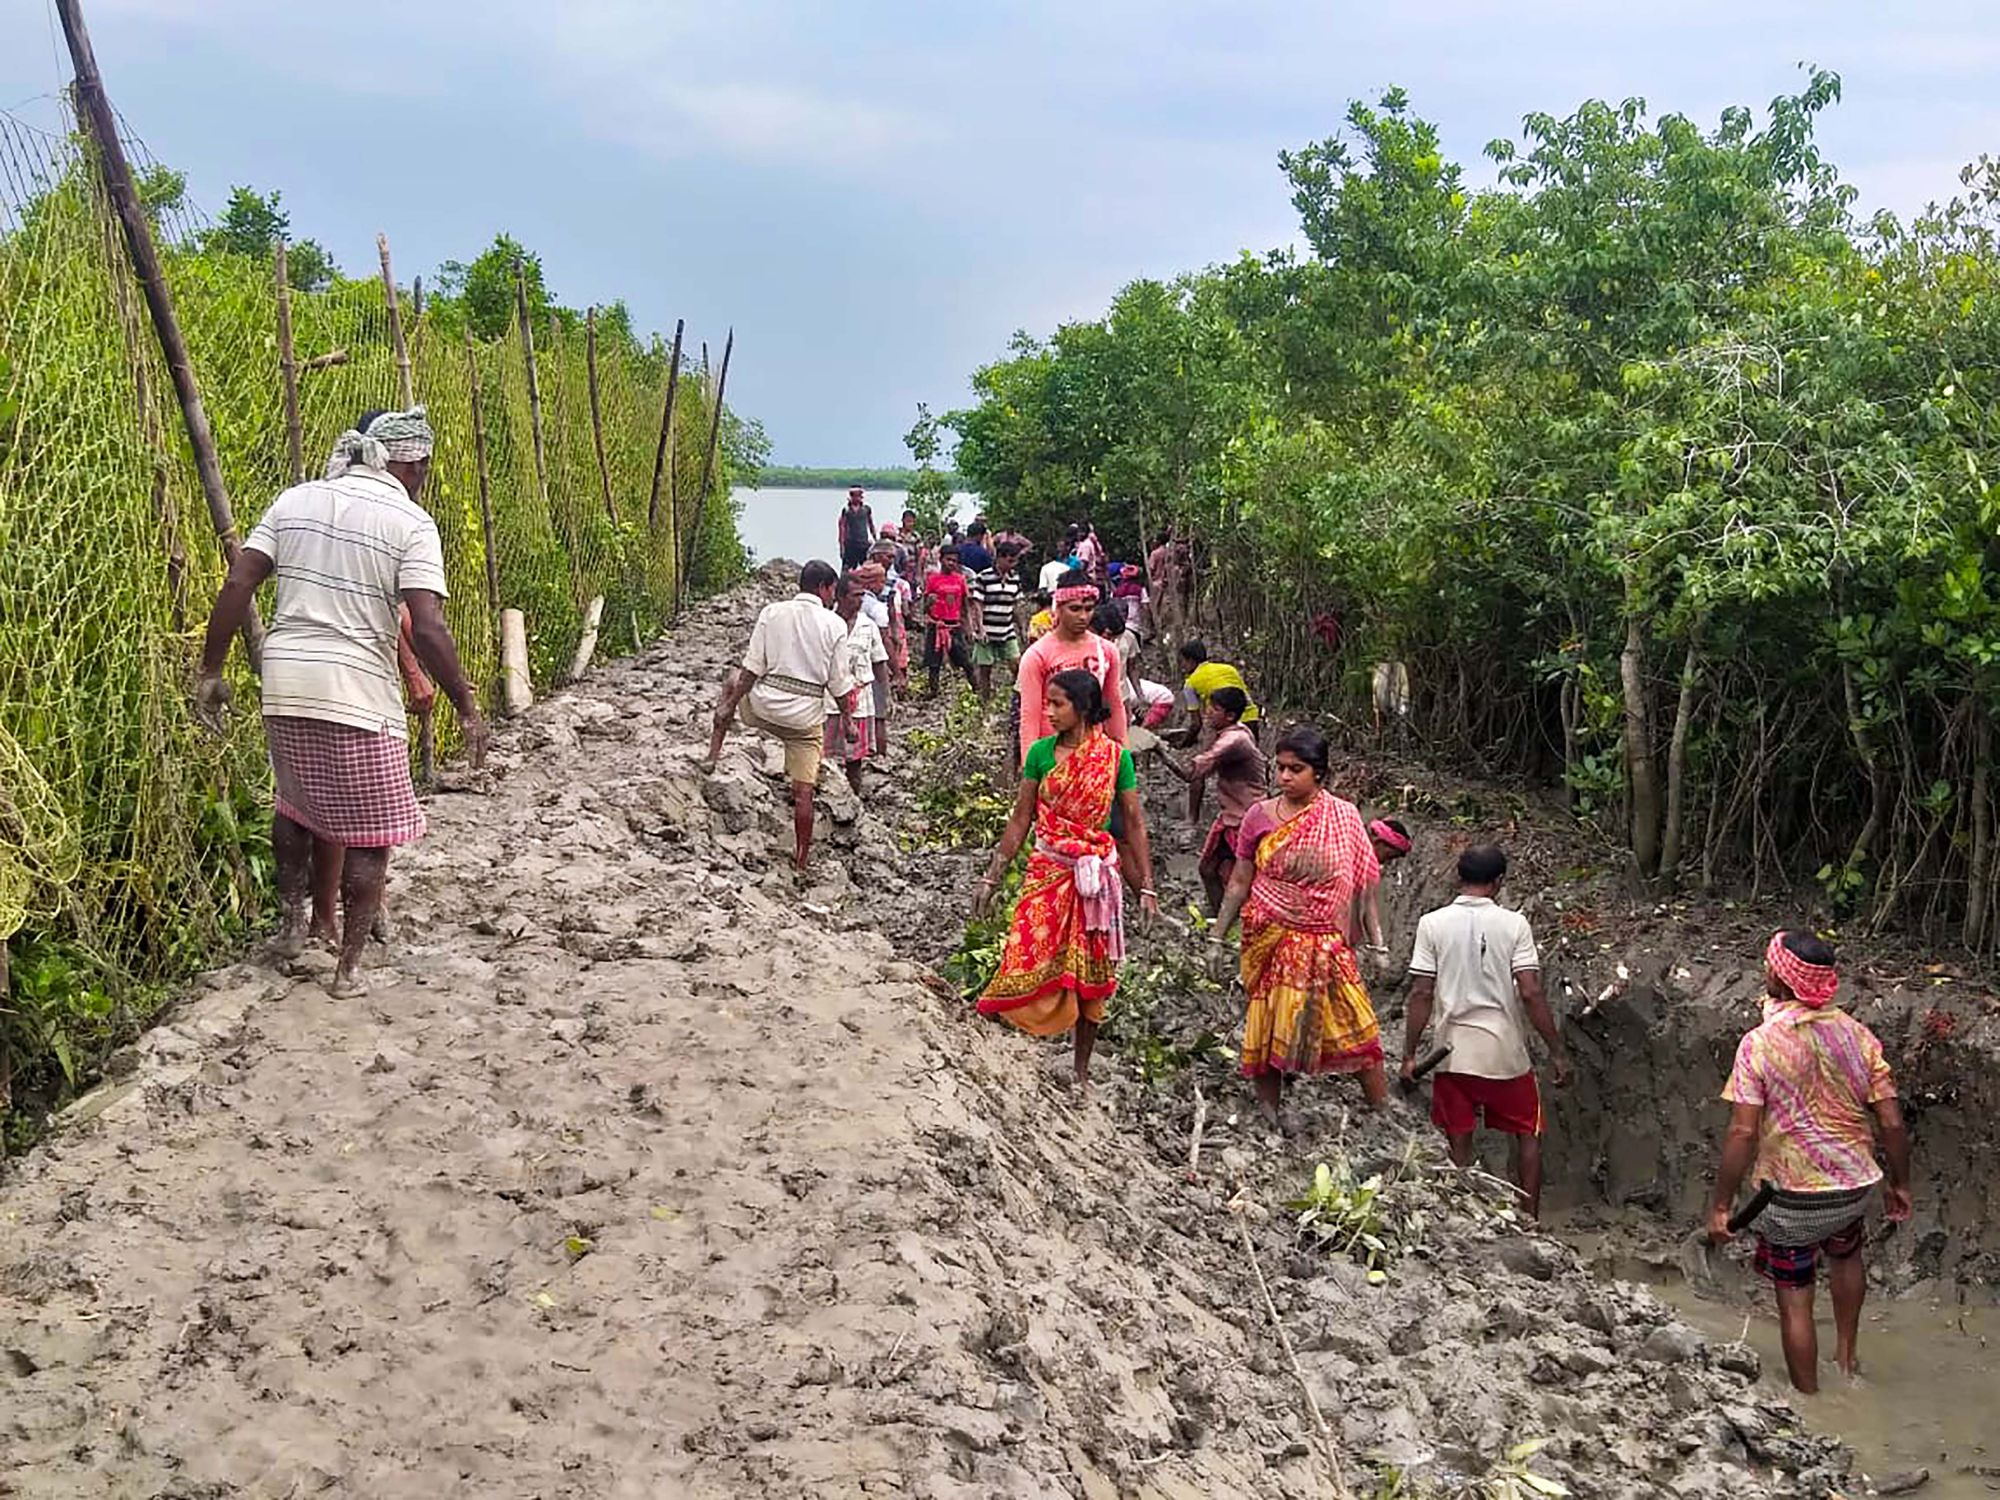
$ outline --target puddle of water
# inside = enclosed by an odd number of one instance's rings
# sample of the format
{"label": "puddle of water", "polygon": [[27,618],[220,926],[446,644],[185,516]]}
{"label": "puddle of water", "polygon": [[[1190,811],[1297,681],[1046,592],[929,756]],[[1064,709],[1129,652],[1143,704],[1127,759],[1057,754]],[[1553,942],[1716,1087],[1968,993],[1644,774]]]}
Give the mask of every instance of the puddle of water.
{"label": "puddle of water", "polygon": [[[1919,1300],[1892,1300],[1872,1293],[1863,1310],[1859,1346],[1863,1378],[1850,1384],[1830,1364],[1834,1341],[1830,1296],[1823,1282],[1814,1301],[1820,1341],[1821,1392],[1804,1397],[1788,1387],[1773,1298],[1763,1285],[1718,1264],[1728,1296],[1702,1297],[1672,1269],[1617,1250],[1607,1242],[1577,1244],[1599,1272],[1644,1284],[1690,1324],[1718,1342],[1745,1337],[1762,1359],[1764,1387],[1787,1398],[1814,1429],[1839,1435],[1855,1451],[1861,1471],[1876,1479],[1927,1467],[1931,1480],[1914,1494],[1934,1500],[1988,1500],[2000,1491],[2000,1308],[1947,1306]],[[1597,1240],[1580,1233],[1571,1242]]]}

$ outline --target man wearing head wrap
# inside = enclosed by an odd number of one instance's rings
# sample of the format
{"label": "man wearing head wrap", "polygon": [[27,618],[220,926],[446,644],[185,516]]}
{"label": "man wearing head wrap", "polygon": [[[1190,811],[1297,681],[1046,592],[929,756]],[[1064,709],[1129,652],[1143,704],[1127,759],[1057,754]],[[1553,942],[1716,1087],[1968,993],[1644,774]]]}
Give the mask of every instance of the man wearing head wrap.
{"label": "man wearing head wrap", "polygon": [[1909,1138],[1880,1043],[1865,1025],[1832,1003],[1840,983],[1832,947],[1807,929],[1776,932],[1766,951],[1766,988],[1762,1023],[1743,1037],[1723,1096],[1734,1106],[1709,1214],[1709,1235],[1717,1244],[1732,1237],[1728,1224],[1739,1187],[1754,1164],[1758,1180],[1770,1183],[1776,1194],[1754,1220],[1756,1270],[1775,1286],[1784,1352],[1792,1385],[1804,1393],[1817,1391],[1817,1338],[1813,1320],[1814,1287],[1821,1259],[1828,1263],[1836,1333],[1836,1364],[1850,1377],[1856,1371],[1856,1341],[1866,1282],[1861,1253],[1865,1212],[1885,1172],[1875,1156],[1877,1132],[1888,1168],[1883,1207],[1889,1220],[1907,1219],[1911,1211]]}
{"label": "man wearing head wrap", "polygon": [[399,605],[409,609],[411,649],[454,704],[474,766],[483,762],[487,732],[440,608],[447,591],[438,529],[417,502],[429,470],[434,436],[421,407],[372,415],[338,439],[322,478],[287,489],[274,500],[243,546],[216,600],[207,629],[195,706],[205,721],[218,728],[231,693],[222,673],[229,646],[266,578],[275,578],[275,609],[264,647],[261,706],[276,787],[273,842],[282,911],[275,951],[295,955],[311,939],[339,943],[333,990],[337,997],[364,993],[359,961],[381,903],[390,848],[421,836],[426,825],[411,782],[407,726],[398,661]]}

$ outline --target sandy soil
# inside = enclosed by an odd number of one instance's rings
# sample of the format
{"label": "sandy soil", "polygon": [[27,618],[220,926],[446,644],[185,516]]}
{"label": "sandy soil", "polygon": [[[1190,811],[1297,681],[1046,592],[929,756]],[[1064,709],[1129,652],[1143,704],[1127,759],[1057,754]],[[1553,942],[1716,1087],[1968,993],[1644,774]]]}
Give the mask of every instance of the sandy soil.
{"label": "sandy soil", "polygon": [[[503,735],[490,778],[431,802],[432,836],[395,865],[396,937],[364,1002],[332,1002],[314,977],[243,966],[214,973],[0,1190],[0,1492],[36,1497],[389,1496],[1333,1496],[1343,1485],[1300,1397],[1301,1377],[1331,1423],[1346,1487],[1369,1496],[1393,1467],[1420,1493],[1467,1493],[1516,1442],[1549,1439],[1532,1466],[1583,1497],[1825,1495],[1849,1460],[1754,1383],[1755,1354],[1702,1338],[1644,1290],[1596,1280],[1557,1242],[1520,1232],[1493,1191],[1442,1171],[1419,1118],[1354,1119],[1336,1082],[1306,1090],[1296,1139],[1263,1139],[1223,1064],[1150,1088],[1115,1054],[1088,1103],[1058,1086],[1066,1053],[981,1022],[922,965],[958,932],[964,859],[905,852],[907,769],[861,807],[832,787],[813,881],[793,888],[773,749],[739,738],[712,779],[698,774],[699,714],[773,582],[706,606],[646,657],[605,669]],[[1385,1285],[1301,1241],[1284,1207],[1320,1161],[1344,1158],[1387,1183],[1409,1243]],[[1243,1236],[1246,1227],[1298,1357],[1298,1377],[1267,1319]],[[1201,1172],[1186,1171],[1195,1080],[1210,1088]]]}

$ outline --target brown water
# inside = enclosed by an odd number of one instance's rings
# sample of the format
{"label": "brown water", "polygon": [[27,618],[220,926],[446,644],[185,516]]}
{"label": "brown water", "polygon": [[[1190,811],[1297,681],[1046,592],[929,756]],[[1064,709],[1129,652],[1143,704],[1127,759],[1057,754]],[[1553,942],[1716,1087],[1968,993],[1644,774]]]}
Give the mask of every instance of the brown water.
{"label": "brown water", "polygon": [[1812,1397],[1790,1391],[1772,1297],[1742,1271],[1717,1261],[1724,1297],[1702,1297],[1673,1269],[1614,1252],[1592,1235],[1570,1236],[1598,1270],[1644,1283],[1691,1325],[1718,1342],[1744,1338],[1762,1359],[1764,1389],[1788,1398],[1813,1429],[1837,1434],[1856,1452],[1861,1472],[1877,1480],[1924,1467],[1932,1477],[1916,1494],[1936,1500],[1984,1500],[2000,1491],[2000,1309],[1871,1296],[1864,1306],[1859,1348],[1862,1376],[1850,1383],[1832,1367],[1831,1301],[1823,1284],[1816,1299],[1822,1390]]}

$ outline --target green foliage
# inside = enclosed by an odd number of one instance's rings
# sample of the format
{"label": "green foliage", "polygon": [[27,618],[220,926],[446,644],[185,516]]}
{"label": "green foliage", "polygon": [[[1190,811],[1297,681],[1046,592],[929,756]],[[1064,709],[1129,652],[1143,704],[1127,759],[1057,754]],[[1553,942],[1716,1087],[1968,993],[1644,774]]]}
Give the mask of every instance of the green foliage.
{"label": "green foliage", "polygon": [[2000,388],[1990,352],[2000,331],[2000,161],[1968,167],[1962,196],[1910,224],[1852,222],[1851,194],[1814,142],[1840,81],[1809,69],[1797,94],[1702,125],[1633,100],[1528,116],[1520,136],[1488,147],[1500,183],[1475,190],[1400,90],[1351,108],[1339,134],[1281,157],[1309,252],[1274,252],[1123,289],[1102,317],[1027,336],[973,376],[974,405],[948,415],[960,469],[994,519],[1044,539],[1088,513],[1118,555],[1177,532],[1196,548],[1199,629],[1239,640],[1280,696],[1367,723],[1372,665],[1393,657],[1411,670],[1414,726],[1434,753],[1567,786],[1575,810],[1631,846],[1645,876],[1824,883],[1833,901],[1991,948],[2000,938],[1990,761],[2000,698],[2000,581],[1991,540],[2000,523]]}
{"label": "green foliage", "polygon": [[1348,1256],[1366,1267],[1369,1284],[1378,1286],[1388,1280],[1388,1268],[1398,1256],[1422,1244],[1427,1222],[1423,1210],[1400,1201],[1395,1182],[1381,1173],[1357,1182],[1351,1164],[1344,1158],[1332,1165],[1320,1163],[1304,1196],[1288,1205],[1296,1214],[1301,1236],[1314,1248],[1328,1254]]}
{"label": "green foliage", "polygon": [[540,257],[504,232],[496,235],[491,245],[470,263],[445,261],[438,270],[438,296],[459,303],[466,322],[476,338],[488,340],[501,338],[513,328],[517,308],[516,263],[523,269],[531,315],[539,328],[549,320],[550,301],[544,285]]}
{"label": "green foliage", "polygon": [[906,508],[915,513],[921,534],[931,536],[939,535],[950,512],[953,489],[951,478],[934,466],[941,448],[940,424],[926,404],[919,402],[915,423],[903,439],[918,467],[907,485]]}
{"label": "green foliage", "polygon": [[[275,191],[263,196],[246,186],[235,186],[223,214],[216,224],[196,239],[201,249],[209,255],[238,255],[269,265],[277,242],[289,236],[289,215],[280,208],[281,194]],[[315,240],[309,239],[287,244],[287,281],[294,290],[309,292],[326,290],[338,273],[329,252]],[[160,183],[162,197],[178,207],[184,188],[184,182]]]}

